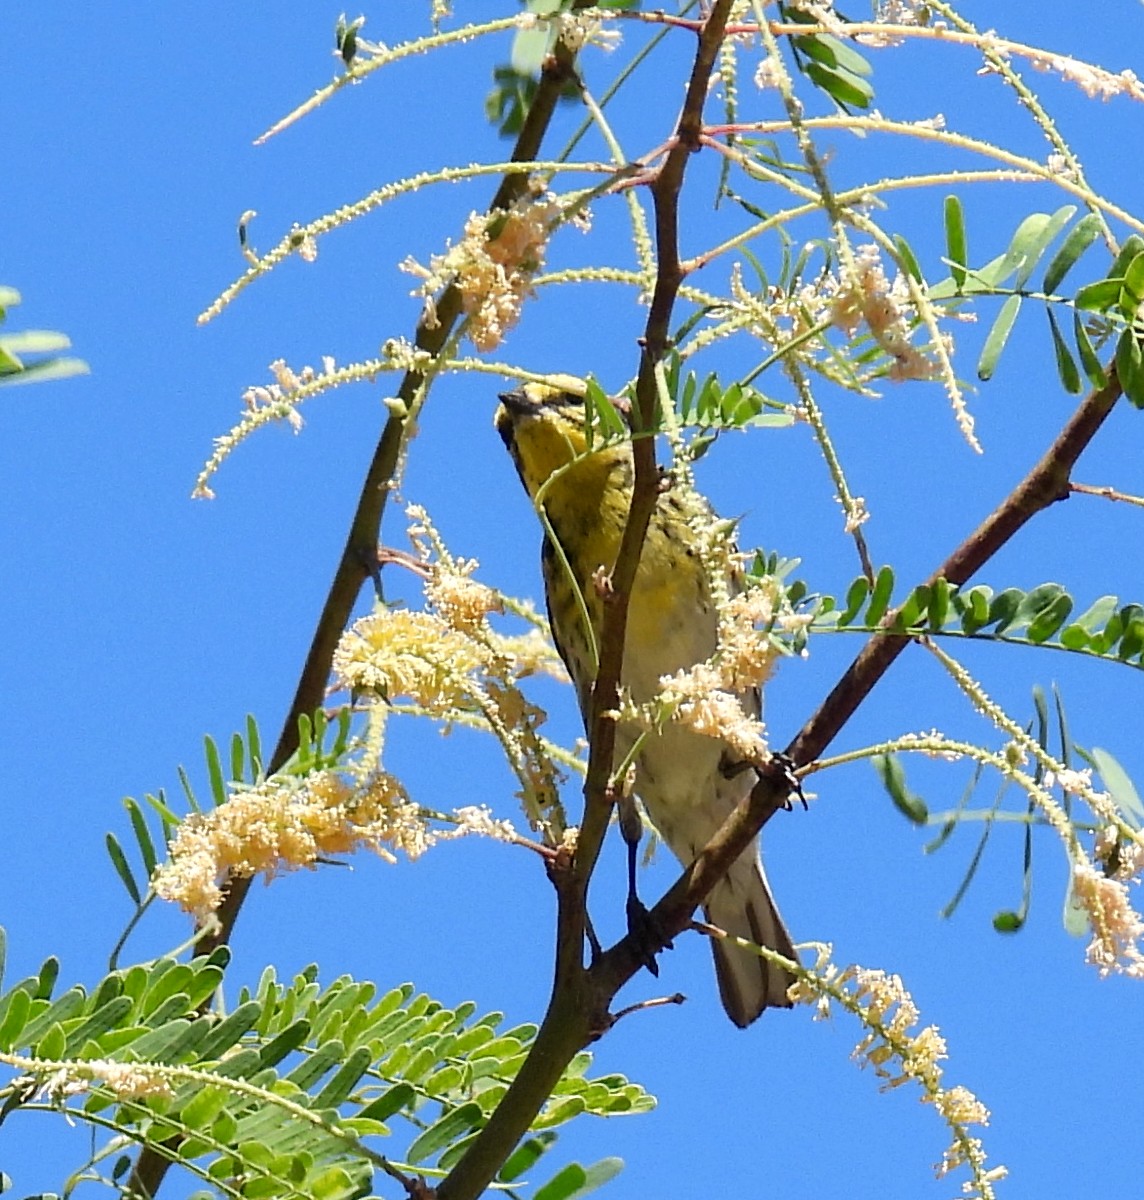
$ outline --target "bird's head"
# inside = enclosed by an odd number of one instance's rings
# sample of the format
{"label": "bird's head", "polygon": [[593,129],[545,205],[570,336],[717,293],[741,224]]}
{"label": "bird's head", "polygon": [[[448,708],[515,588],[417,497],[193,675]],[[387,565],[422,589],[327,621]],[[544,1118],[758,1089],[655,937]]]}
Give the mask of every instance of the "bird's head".
{"label": "bird's head", "polygon": [[534,498],[541,487],[557,472],[580,460],[566,475],[576,475],[582,485],[592,471],[588,465],[593,460],[585,457],[588,447],[585,425],[584,384],[575,378],[556,376],[548,383],[528,382],[517,390],[502,394],[495,418],[495,426],[511,455],[528,494]]}

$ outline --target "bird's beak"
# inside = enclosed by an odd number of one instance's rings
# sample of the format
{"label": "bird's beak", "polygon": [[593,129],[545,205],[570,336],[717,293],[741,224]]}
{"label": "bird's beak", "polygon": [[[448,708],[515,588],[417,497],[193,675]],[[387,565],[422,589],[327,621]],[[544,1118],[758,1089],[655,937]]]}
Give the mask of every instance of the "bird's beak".
{"label": "bird's beak", "polygon": [[513,391],[499,394],[498,398],[513,417],[520,417],[534,414],[537,406],[535,401],[530,398],[522,388]]}

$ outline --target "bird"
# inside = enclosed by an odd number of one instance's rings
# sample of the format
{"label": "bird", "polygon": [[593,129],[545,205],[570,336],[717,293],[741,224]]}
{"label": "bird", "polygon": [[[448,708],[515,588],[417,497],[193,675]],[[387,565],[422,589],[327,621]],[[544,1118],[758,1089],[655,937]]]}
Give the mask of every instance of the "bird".
{"label": "bird", "polygon": [[[540,556],[552,638],[572,678],[585,724],[589,721],[595,675],[591,646],[599,644],[604,607],[597,580],[614,566],[630,506],[634,475],[631,441],[596,436],[589,445],[582,385],[568,377],[549,377],[550,382],[529,382],[501,395],[493,423],[509,452],[527,494],[542,509],[547,529]],[[664,677],[706,661],[717,649],[718,615],[699,550],[697,523],[714,519],[707,501],[691,489],[677,488],[668,481],[656,500],[631,593],[620,682],[638,705],[654,698]],[[646,736],[635,756],[634,790],[657,833],[683,865],[689,865],[757,780],[755,769],[738,759],[723,740],[670,721]],[[708,923],[793,960],[797,956],[763,873],[756,838],[708,895],[704,908]],[[711,938],[719,996],[732,1023],[745,1029],[768,1007],[791,1007],[787,993],[793,974],[732,942]],[[639,730],[622,720],[617,729],[614,769],[634,746]],[[757,688],[738,694],[743,712],[757,717],[762,703]],[[630,886],[634,889],[635,847],[629,837]]]}

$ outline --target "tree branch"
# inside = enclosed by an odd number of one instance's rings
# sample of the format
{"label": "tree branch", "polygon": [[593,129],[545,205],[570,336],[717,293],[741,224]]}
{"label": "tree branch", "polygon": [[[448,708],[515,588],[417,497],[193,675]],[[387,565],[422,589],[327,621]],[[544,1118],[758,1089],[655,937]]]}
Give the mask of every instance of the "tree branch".
{"label": "tree branch", "polygon": [[[366,473],[349,531],[276,745],[266,769],[271,774],[280,769],[297,750],[299,718],[314,713],[323,702],[336,646],[348,622],[362,586],[377,570],[376,550],[386,503],[406,434],[406,419],[392,414],[385,424]],[[575,56],[559,43],[543,67],[539,86],[513,150],[512,161],[526,163],[535,160],[564,86],[575,73]],[[253,881],[247,877],[229,879],[217,916],[218,924],[198,941],[195,953],[205,955],[228,941]],[[436,355],[447,341],[462,311],[459,289],[449,285],[436,302],[436,324],[431,328],[422,317],[416,327],[415,346]],[[129,1193],[149,1199],[155,1195],[173,1161],[149,1147],[143,1147],[126,1188]],[[524,169],[505,176],[491,202],[490,210],[507,208],[527,187],[528,171]],[[409,404],[426,382],[423,372],[407,371],[396,394]],[[574,9],[590,7],[592,0],[575,0]]]}
{"label": "tree branch", "polygon": [[[552,872],[558,899],[555,979],[549,1005],[531,1052],[483,1131],[438,1188],[438,1200],[473,1200],[482,1194],[532,1123],[573,1056],[609,1026],[608,1006],[617,989],[602,988],[596,969],[584,970],[583,959],[587,888],[608,826],[616,724],[608,714],[618,706],[629,600],[648,526],[659,492],[660,480],[652,438],[633,439],[634,477],[631,504],[619,551],[608,581],[600,643],[600,655],[589,720],[590,749],[585,786],[585,810],[572,863]],[[683,276],[678,247],[678,202],[689,156],[697,149],[703,108],[732,0],[717,0],[702,28],[684,104],[672,144],[651,182],[657,246],[657,278],[643,338],[633,420],[636,427],[651,428],[657,402],[655,367],[667,350],[671,315]]]}

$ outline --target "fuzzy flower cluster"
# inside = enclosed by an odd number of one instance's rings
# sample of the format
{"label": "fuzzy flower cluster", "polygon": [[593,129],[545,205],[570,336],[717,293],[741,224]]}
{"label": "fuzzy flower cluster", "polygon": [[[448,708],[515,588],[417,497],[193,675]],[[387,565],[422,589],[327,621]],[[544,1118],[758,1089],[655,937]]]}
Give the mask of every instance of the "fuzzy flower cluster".
{"label": "fuzzy flower cluster", "polygon": [[1102,866],[1106,875],[1127,882],[1144,875],[1144,847],[1139,839],[1140,835],[1131,839],[1123,837],[1120,829],[1114,823],[1100,827],[1096,837],[1094,847],[1094,857]]}
{"label": "fuzzy flower cluster", "polygon": [[605,29],[603,19],[596,15],[564,12],[547,15],[532,13],[521,14],[517,21],[517,27],[524,30],[535,29],[544,24],[556,27],[556,41],[565,46],[571,53],[576,54],[587,45],[595,45],[609,52],[621,43],[620,31]]}
{"label": "fuzzy flower cluster", "polygon": [[171,844],[168,861],[158,868],[152,882],[156,895],[179,904],[200,922],[210,922],[222,899],[221,885],[225,878],[262,876],[268,881],[282,872],[315,865],[320,858],[367,847],[393,861],[389,846],[416,858],[432,840],[419,809],[409,801],[397,779],[380,771],[356,786],[334,771],[321,771],[302,778],[272,777],[253,788],[237,792],[225,803],[207,813],[193,813],[183,821]]}
{"label": "fuzzy flower cluster", "polygon": [[879,23],[906,25],[921,25],[925,19],[926,7],[925,0],[876,0],[876,13],[875,20]]}
{"label": "fuzzy flower cluster", "polygon": [[784,651],[772,632],[795,634],[812,620],[812,614],[797,614],[789,607],[780,580],[771,577],[755,581],[751,587],[733,593],[727,581],[733,581],[732,560],[735,556],[725,523],[718,522],[705,532],[703,560],[719,611],[717,650],[711,659],[660,679],[659,705],[677,722],[699,733],[725,741],[742,760],[761,764],[770,757],[764,723],[744,709],[743,695],[765,686]]}
{"label": "fuzzy flower cluster", "polygon": [[[1131,904],[1128,882],[1122,878],[1111,877],[1088,862],[1079,862],[1074,866],[1072,880],[1074,902],[1083,909],[1092,929],[1092,939],[1086,951],[1086,960],[1097,968],[1102,976],[1117,973],[1144,980],[1144,957],[1139,944],[1144,934],[1144,921]],[[1137,855],[1132,855],[1133,863],[1138,861]]]}
{"label": "fuzzy flower cluster", "polygon": [[814,1005],[817,1019],[828,1017],[835,1002],[858,1018],[868,1031],[852,1053],[861,1066],[871,1065],[887,1091],[912,1081],[923,1087],[923,1101],[932,1104],[952,1133],[953,1140],[935,1169],[939,1178],[963,1166],[971,1172],[973,1178],[963,1185],[962,1196],[983,1200],[994,1200],[994,1185],[1008,1174],[1005,1167],[986,1168],[982,1142],[969,1133],[969,1126],[988,1126],[989,1110],[965,1087],[944,1088],[942,1061],[947,1058],[946,1042],[934,1025],[916,1029],[921,1014],[899,976],[853,965],[840,969],[830,961],[830,946],[821,946],[815,968],[800,976],[789,992],[791,1000]]}
{"label": "fuzzy flower cluster", "polygon": [[451,628],[461,632],[473,632],[484,628],[487,616],[495,612],[503,612],[503,604],[496,591],[470,577],[477,567],[476,560],[458,559],[447,564],[439,560],[430,565],[428,578],[425,584],[425,595],[430,604]]}
{"label": "fuzzy flower cluster", "polygon": [[897,740],[899,748],[904,751],[914,749],[930,758],[948,762],[959,762],[963,756],[963,751],[949,744],[949,739],[939,729],[933,728],[927,732],[908,732],[899,736]]}
{"label": "fuzzy flower cluster", "polygon": [[[809,362],[814,341],[808,344],[803,339],[823,323],[832,324],[852,335],[867,316],[873,317],[872,332],[883,331],[878,341],[893,360],[889,374],[895,382],[910,378],[930,379],[937,373],[934,365],[908,342],[911,309],[907,283],[899,276],[891,289],[879,269],[880,285],[871,275],[864,284],[847,285],[829,274],[790,291],[774,285],[760,294],[745,286],[738,263],[732,269],[729,291],[748,329],[779,353],[793,342],[801,348],[794,352]],[[814,369],[828,378],[853,388],[853,375],[842,376],[828,354],[815,358]],[[863,506],[848,517],[848,529],[865,520]],[[877,304],[880,287],[887,289]],[[864,370],[861,378],[869,378],[870,371]]]}
{"label": "fuzzy flower cluster", "polygon": [[[875,0],[875,22],[882,25],[916,26],[924,23],[928,16],[924,0]],[[901,45],[904,39],[891,33],[859,34],[855,40],[861,44],[877,48],[888,48]]]}
{"label": "fuzzy flower cluster", "polygon": [[812,615],[797,615],[788,609],[781,584],[777,579],[770,578],[730,597],[720,610],[718,664],[724,688],[735,693],[763,686],[769,680],[781,651],[764,631],[774,627],[791,634],[810,623]]}
{"label": "fuzzy flower cluster", "polygon": [[169,1099],[174,1097],[174,1088],[161,1071],[144,1064],[101,1059],[84,1061],[73,1066],[64,1066],[40,1078],[37,1094],[45,1096],[54,1104],[62,1104],[70,1097],[88,1092],[99,1081],[120,1100],[136,1100],[154,1097]]}
{"label": "fuzzy flower cluster", "polygon": [[864,322],[881,349],[894,361],[888,376],[895,381],[932,379],[935,374],[935,365],[910,342],[910,302],[907,284],[900,274],[890,284],[885,275],[878,246],[867,244],[857,249],[852,274],[839,285],[831,304],[831,318],[834,325],[851,337]]}
{"label": "fuzzy flower cluster", "polygon": [[1144,99],[1144,86],[1138,76],[1130,70],[1113,73],[1079,60],[1059,55],[1049,55],[1042,58],[1033,58],[1032,63],[1035,69],[1057,72],[1062,79],[1079,87],[1088,98],[1107,101],[1118,95],[1126,95],[1137,100]]}
{"label": "fuzzy flower cluster", "polygon": [[268,385],[255,385],[247,389],[242,396],[243,403],[250,412],[272,410],[275,416],[287,420],[296,433],[301,429],[303,421],[292,401],[292,395],[324,374],[332,374],[336,368],[333,356],[323,356],[321,372],[308,365],[296,373],[284,360],[279,359],[270,364],[269,369],[275,381]]}
{"label": "fuzzy flower cluster", "polygon": [[491,652],[477,640],[454,628],[438,614],[404,609],[383,608],[357,621],[342,637],[333,659],[334,674],[340,686],[354,693],[371,693],[391,702],[406,696],[430,715],[446,717],[467,706],[472,694],[473,675],[489,664]]}
{"label": "fuzzy flower cluster", "polygon": [[282,359],[272,362],[269,369],[274,379],[273,383],[250,386],[242,395],[246,411],[240,423],[228,433],[215,439],[212,455],[197,479],[192,495],[196,498],[211,499],[215,495],[208,485],[209,479],[242,439],[259,427],[272,421],[285,420],[296,433],[301,429],[303,421],[297,407],[303,399],[302,389],[336,373],[335,359],[325,355],[321,372],[307,366],[297,373]]}
{"label": "fuzzy flower cluster", "polygon": [[725,741],[742,761],[761,763],[770,758],[765,728],[761,721],[744,711],[740,698],[725,688],[725,677],[720,667],[707,663],[702,663],[660,679],[660,700],[668,708],[674,721],[704,735]]}
{"label": "fuzzy flower cluster", "polygon": [[462,307],[468,319],[468,337],[481,352],[495,350],[518,319],[525,299],[531,294],[531,281],[543,265],[548,239],[565,218],[565,210],[553,194],[533,189],[507,210],[470,214],[462,240],[442,254],[432,256],[428,268],[407,257],[401,268],[422,281],[415,293],[425,297],[427,323],[435,328],[437,321],[434,296],[451,283],[460,292]]}
{"label": "fuzzy flower cluster", "polygon": [[519,795],[533,828],[558,826],[558,773],[539,730],[547,715],[523,695],[518,680],[538,672],[564,677],[563,667],[534,614],[518,605],[512,610],[533,624],[525,634],[506,635],[492,629],[487,617],[505,610],[502,596],[473,578],[477,562],[452,557],[423,507],[409,506],[410,535],[420,560],[430,612],[383,608],[356,622],[342,637],[334,657],[334,675],[339,686],[392,703],[407,698],[424,714],[449,722],[461,721],[487,729],[498,738],[521,785]]}

